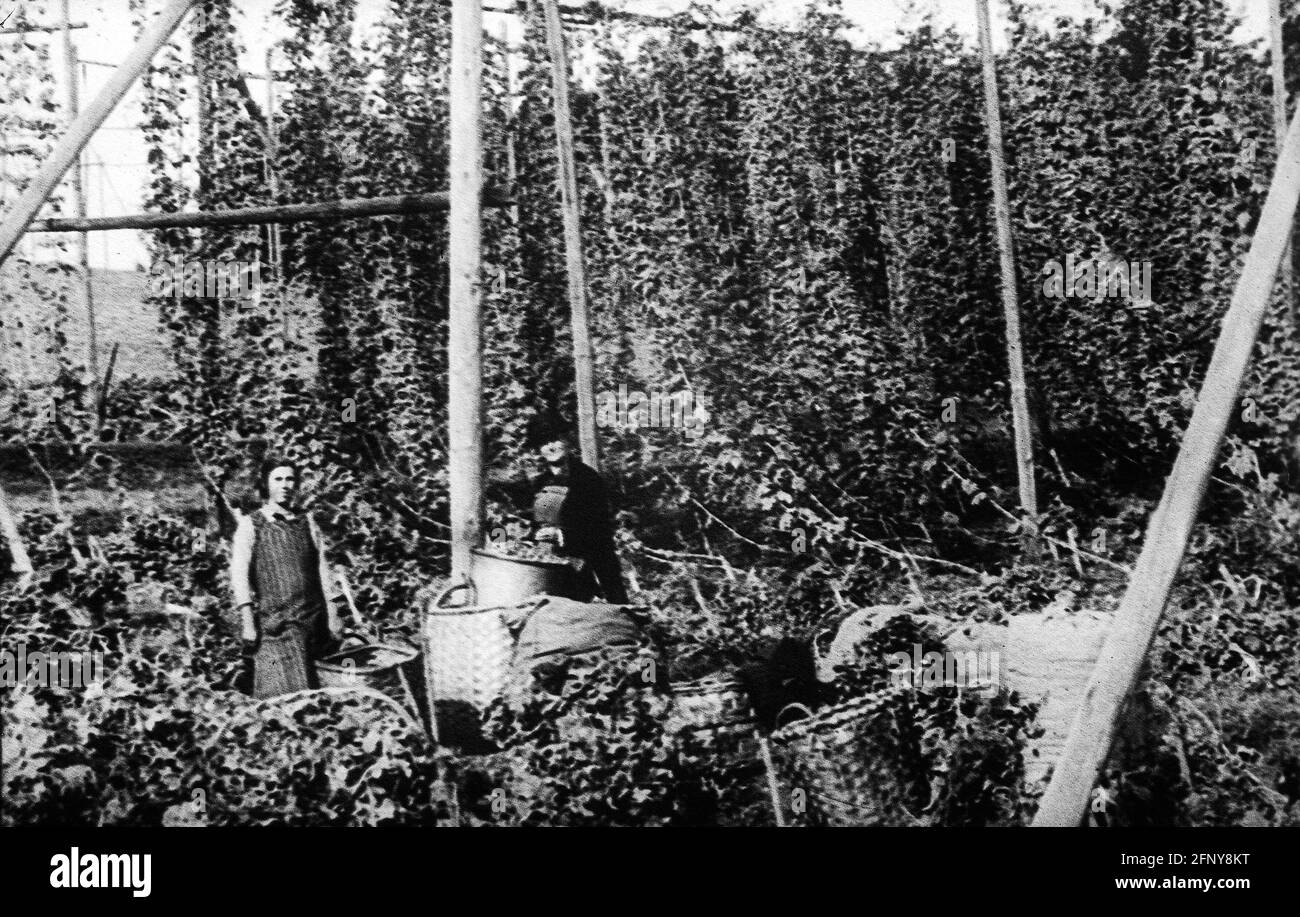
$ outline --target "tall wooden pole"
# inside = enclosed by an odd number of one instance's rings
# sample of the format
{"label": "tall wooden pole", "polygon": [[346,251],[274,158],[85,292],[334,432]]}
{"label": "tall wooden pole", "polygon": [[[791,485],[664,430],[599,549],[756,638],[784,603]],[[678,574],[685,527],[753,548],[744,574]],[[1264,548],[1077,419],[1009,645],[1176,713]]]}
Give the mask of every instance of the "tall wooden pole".
{"label": "tall wooden pole", "polygon": [[453,578],[472,575],[472,550],[479,545],[483,500],[481,308],[481,196],[483,179],[481,109],[482,75],[482,0],[453,0],[450,81],[450,171],[449,256],[450,267],[449,342],[449,490]]}
{"label": "tall wooden pole", "polygon": [[10,509],[3,488],[0,486],[0,532],[5,538],[11,557],[11,569],[24,585],[29,582],[35,571],[18,529],[16,518]]}
{"label": "tall wooden pole", "polygon": [[1020,504],[1030,528],[1025,547],[1036,551],[1037,500],[1024,368],[1013,242],[1005,167],[997,81],[993,54],[988,0],[976,0],[979,38],[982,54],[984,99],[995,218],[1000,255],[1002,295],[1005,318],[1011,401]]}
{"label": "tall wooden pole", "polygon": [[197,202],[202,209],[210,205],[213,177],[210,170],[215,166],[214,152],[216,144],[212,129],[212,83],[208,67],[209,51],[208,44],[212,39],[212,27],[204,9],[195,18],[190,50],[195,75],[198,154],[197,165],[198,191]]}
{"label": "tall wooden pole", "polygon": [[[273,45],[266,51],[267,86],[266,117],[267,133],[267,165],[268,187],[272,194],[275,203],[279,205],[278,160],[277,89],[273,66],[274,56],[279,43]],[[282,279],[282,245],[281,226],[273,223],[269,243],[270,255],[276,279]]]}
{"label": "tall wooden pole", "polygon": [[558,167],[558,180],[562,206],[575,370],[580,444],[583,462],[599,470],[599,459],[594,388],[593,351],[591,344],[581,232],[581,218],[577,187],[573,132],[569,99],[569,73],[559,9],[556,0],[544,0],[546,27],[551,60]]}
{"label": "tall wooden pole", "polygon": [[1033,823],[1037,826],[1075,826],[1085,815],[1091,791],[1111,750],[1117,718],[1135,684],[1182,560],[1210,476],[1213,472],[1229,420],[1240,408],[1239,394],[1267,307],[1300,197],[1300,114],[1291,122],[1264,206],[1191,419],[1160,503],[1150,520],[1142,550],[1114,624],[1086,690],[1061,757]]}
{"label": "tall wooden pole", "polygon": [[[273,66],[275,53],[279,46],[278,42],[268,48],[265,55],[266,73],[266,108],[265,113],[266,131],[265,164],[268,188],[274,202],[279,205],[277,100],[275,71]],[[278,222],[267,226],[267,242],[273,282],[279,287],[284,277],[282,258],[282,226]],[[281,322],[282,338],[287,346],[292,339],[291,316],[286,300]]]}
{"label": "tall wooden pole", "polygon": [[198,0],[171,0],[88,107],[80,113],[34,177],[22,196],[0,223],[0,263],[7,259],[16,244],[69,169],[77,160],[89,140],[110,114],[162,46],[173,34],[187,13]]}
{"label": "tall wooden pole", "polygon": [[[513,62],[510,49],[508,28],[503,21],[499,33],[499,41],[502,51],[506,105],[506,114],[504,132],[507,178],[510,195],[514,198],[517,194],[518,170],[514,102]],[[521,213],[517,199],[510,207],[512,222],[518,232],[521,225]]]}
{"label": "tall wooden pole", "polygon": [[[1287,128],[1287,97],[1285,77],[1285,62],[1282,32],[1281,0],[1270,0],[1270,41],[1271,71],[1273,90],[1273,117],[1276,146],[1280,154]],[[1288,309],[1292,311],[1293,319],[1300,317],[1296,310],[1294,295],[1291,245],[1288,239],[1288,246],[1284,254],[1280,275],[1280,282]]]}
{"label": "tall wooden pole", "polygon": [[[91,404],[99,404],[98,390],[100,383],[97,324],[92,278],[89,262],[89,235],[83,231],[79,234],[78,261],[83,283],[87,325],[87,367],[90,378]],[[72,40],[70,16],[70,0],[61,0],[61,18],[67,89],[67,104],[70,122],[79,113],[79,62],[75,45]],[[75,218],[85,219],[86,211],[82,156],[79,152],[71,176]]]}

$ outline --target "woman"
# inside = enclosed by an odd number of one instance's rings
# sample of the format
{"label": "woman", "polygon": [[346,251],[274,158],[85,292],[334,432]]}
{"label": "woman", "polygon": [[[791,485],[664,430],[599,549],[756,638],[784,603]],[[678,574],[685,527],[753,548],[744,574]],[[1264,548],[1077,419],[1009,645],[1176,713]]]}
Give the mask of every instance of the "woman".
{"label": "woman", "polygon": [[253,662],[253,695],[259,699],[317,686],[313,660],[326,654],[343,629],[341,620],[327,594],[332,583],[319,530],[309,514],[296,512],[299,471],[293,463],[271,459],[262,463],[257,484],[263,504],[256,512],[241,516],[232,544],[231,577],[236,609],[241,615],[242,635],[247,647],[255,647]]}
{"label": "woman", "polygon": [[535,426],[532,437],[545,464],[544,471],[534,483],[534,522],[540,526],[535,536],[538,541],[551,541],[560,554],[582,559],[588,568],[585,577],[598,587],[605,601],[614,604],[629,604],[614,541],[615,531],[605,485],[599,473],[573,455],[567,432],[555,422],[542,421]]}

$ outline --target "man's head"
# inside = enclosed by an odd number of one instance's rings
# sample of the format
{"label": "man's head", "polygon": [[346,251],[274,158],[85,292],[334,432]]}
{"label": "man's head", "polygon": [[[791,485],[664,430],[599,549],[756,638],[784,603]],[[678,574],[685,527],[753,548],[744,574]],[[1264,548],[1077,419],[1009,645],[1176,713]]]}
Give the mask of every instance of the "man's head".
{"label": "man's head", "polygon": [[298,492],[299,480],[298,468],[294,463],[277,458],[268,458],[261,463],[258,481],[259,494],[264,502],[287,508],[292,508]]}

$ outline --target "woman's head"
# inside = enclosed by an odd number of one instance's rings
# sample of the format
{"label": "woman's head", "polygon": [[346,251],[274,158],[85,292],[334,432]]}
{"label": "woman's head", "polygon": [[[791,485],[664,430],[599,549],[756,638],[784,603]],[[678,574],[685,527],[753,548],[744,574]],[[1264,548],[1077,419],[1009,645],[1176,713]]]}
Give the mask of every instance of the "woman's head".
{"label": "woman's head", "polygon": [[297,494],[299,485],[299,471],[296,463],[277,457],[268,457],[261,462],[257,484],[259,495],[264,502],[285,506],[291,506]]}
{"label": "woman's head", "polygon": [[535,416],[529,425],[528,442],[531,448],[539,452],[544,461],[553,468],[565,465],[571,448],[567,426],[560,415],[554,412],[542,412]]}

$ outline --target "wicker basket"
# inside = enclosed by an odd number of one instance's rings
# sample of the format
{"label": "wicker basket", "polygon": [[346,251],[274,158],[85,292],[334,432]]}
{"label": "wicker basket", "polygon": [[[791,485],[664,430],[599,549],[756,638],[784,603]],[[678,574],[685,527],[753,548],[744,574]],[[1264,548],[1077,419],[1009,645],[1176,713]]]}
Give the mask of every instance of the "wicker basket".
{"label": "wicker basket", "polygon": [[501,614],[508,606],[449,605],[448,600],[454,592],[464,589],[473,597],[473,587],[466,583],[451,586],[428,605],[425,616],[425,676],[432,731],[436,740],[444,744],[460,746],[476,746],[482,743],[481,716],[486,707],[503,694],[513,649],[513,639]]}
{"label": "wicker basket", "polygon": [[755,716],[743,687],[738,679],[725,675],[711,675],[699,679],[671,684],[673,705],[668,724],[669,732],[678,732],[689,729],[707,729],[743,725],[752,727]]}
{"label": "wicker basket", "polygon": [[880,766],[881,738],[872,728],[873,717],[893,702],[907,688],[891,688],[884,691],[838,704],[779,728],[772,734],[772,743],[781,761],[779,768],[787,784],[784,796],[796,822],[833,826],[912,825],[918,822],[897,796],[893,775]]}
{"label": "wicker basket", "polygon": [[672,705],[666,725],[667,731],[681,739],[687,736],[711,740],[715,747],[748,758],[756,758],[759,752],[756,716],[741,682],[730,675],[718,674],[671,685]]}
{"label": "wicker basket", "polygon": [[422,714],[418,703],[419,653],[415,648],[393,644],[365,642],[342,650],[315,662],[320,687],[344,687],[359,686],[375,689],[405,704],[417,717]]}

